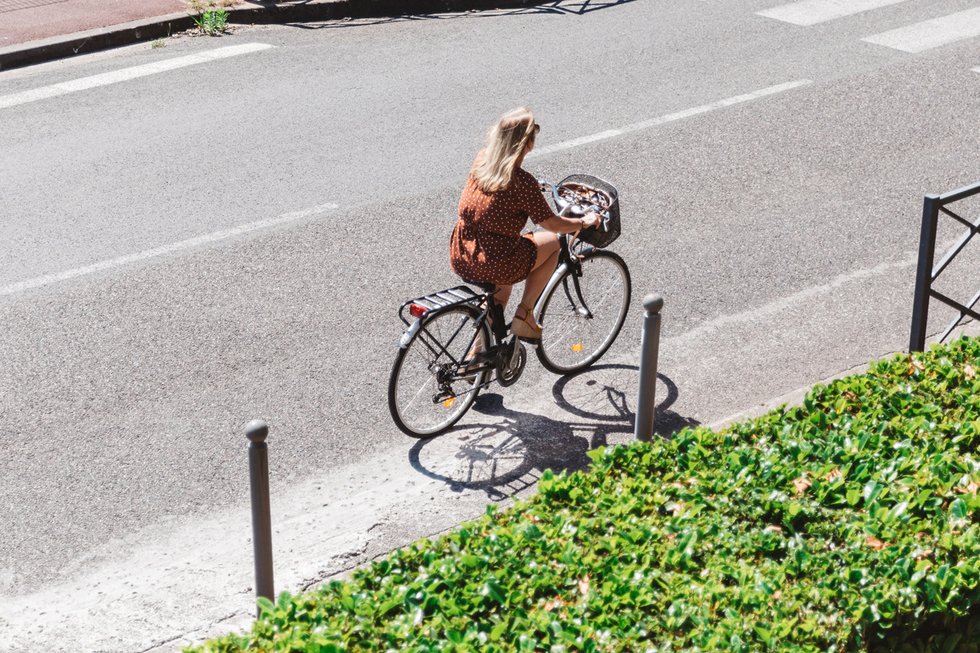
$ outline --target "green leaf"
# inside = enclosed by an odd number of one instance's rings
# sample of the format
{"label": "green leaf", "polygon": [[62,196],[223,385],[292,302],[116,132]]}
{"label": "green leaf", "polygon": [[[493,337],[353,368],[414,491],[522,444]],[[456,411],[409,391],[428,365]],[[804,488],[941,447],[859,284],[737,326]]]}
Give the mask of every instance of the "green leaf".
{"label": "green leaf", "polygon": [[951,516],[955,519],[961,520],[966,519],[968,515],[968,511],[966,503],[961,499],[957,499],[951,503],[949,510]]}
{"label": "green leaf", "polygon": [[866,505],[874,502],[878,497],[883,489],[882,485],[873,480],[865,484],[863,491],[863,497]]}

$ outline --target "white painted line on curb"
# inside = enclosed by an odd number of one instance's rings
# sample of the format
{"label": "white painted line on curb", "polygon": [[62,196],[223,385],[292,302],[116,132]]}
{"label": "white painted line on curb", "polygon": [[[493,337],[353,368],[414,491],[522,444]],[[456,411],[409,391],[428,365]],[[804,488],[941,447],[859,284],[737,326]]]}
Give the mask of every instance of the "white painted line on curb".
{"label": "white painted line on curb", "polygon": [[12,295],[20,292],[122,266],[225,240],[252,232],[289,223],[339,208],[337,204],[329,203],[267,219],[242,225],[135,253],[97,262],[89,265],[31,279],[0,287],[0,296]]}
{"label": "white painted line on curb", "polygon": [[803,0],[756,12],[757,15],[802,26],[808,26],[899,3],[907,0]]}
{"label": "white painted line on curb", "polygon": [[251,43],[219,48],[213,50],[137,66],[81,78],[4,96],[0,96],[0,109],[7,108],[23,104],[151,75],[198,64],[273,48],[275,46],[259,43]]}
{"label": "white painted line on curb", "polygon": [[964,39],[980,36],[980,6],[970,9],[873,35],[862,39],[864,41],[911,53],[917,53]]}
{"label": "white painted line on curb", "polygon": [[856,270],[839,275],[825,284],[807,288],[790,295],[779,298],[767,304],[739,313],[722,315],[703,323],[684,333],[671,338],[671,342],[684,342],[696,340],[721,329],[729,328],[740,323],[753,323],[764,317],[769,317],[824,295],[828,295],[845,284],[857,280],[871,278],[915,267],[918,258],[910,258],[902,261],[881,263],[871,268]]}
{"label": "white painted line on curb", "polygon": [[533,157],[540,156],[623,135],[627,133],[645,129],[719,109],[787,91],[811,84],[811,80],[803,79],[761,89],[753,92],[724,99],[708,104],[688,109],[602,132],[534,149],[527,157]]}

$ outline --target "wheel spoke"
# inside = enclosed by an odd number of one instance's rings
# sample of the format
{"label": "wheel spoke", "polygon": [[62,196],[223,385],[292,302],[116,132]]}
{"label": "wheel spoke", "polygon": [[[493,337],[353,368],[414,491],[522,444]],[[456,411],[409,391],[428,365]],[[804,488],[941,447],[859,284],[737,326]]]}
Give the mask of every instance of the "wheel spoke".
{"label": "wheel spoke", "polygon": [[541,343],[536,352],[546,368],[559,374],[583,369],[595,362],[610,346],[618,334],[628,309],[630,290],[629,273],[619,257],[609,253],[597,252],[582,261],[582,276],[579,280],[582,302],[592,317],[586,318],[577,311],[576,298],[566,293],[567,277],[553,286],[549,297],[545,298],[540,318],[545,327]]}
{"label": "wheel spoke", "polygon": [[[466,307],[459,307],[436,315],[427,320],[398,357],[389,382],[389,407],[396,424],[409,435],[420,436],[434,435],[453,425],[470,406],[485,378],[485,371],[473,375],[469,382],[455,375],[458,364],[465,360],[474,337],[482,333],[484,341],[488,341],[487,326],[478,317],[478,313]],[[448,389],[446,401],[433,402],[429,400]]]}

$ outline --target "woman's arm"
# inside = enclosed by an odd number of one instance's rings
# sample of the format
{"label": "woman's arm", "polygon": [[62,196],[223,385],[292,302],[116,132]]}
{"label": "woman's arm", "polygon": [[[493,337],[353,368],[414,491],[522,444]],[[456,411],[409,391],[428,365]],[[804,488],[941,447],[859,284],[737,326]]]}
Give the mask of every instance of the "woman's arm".
{"label": "woman's arm", "polygon": [[560,234],[577,232],[585,228],[598,224],[601,219],[599,215],[595,213],[589,213],[581,218],[568,218],[555,215],[538,223],[540,226],[549,231]]}

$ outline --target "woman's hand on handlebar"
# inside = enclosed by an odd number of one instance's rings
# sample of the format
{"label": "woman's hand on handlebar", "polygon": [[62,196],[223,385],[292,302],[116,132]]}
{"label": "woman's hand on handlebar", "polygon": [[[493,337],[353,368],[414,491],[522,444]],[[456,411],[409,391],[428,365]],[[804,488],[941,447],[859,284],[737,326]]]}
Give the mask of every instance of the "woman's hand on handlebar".
{"label": "woman's hand on handlebar", "polygon": [[581,217],[564,217],[556,215],[539,223],[539,226],[549,231],[560,234],[568,234],[577,233],[585,229],[603,224],[601,216],[594,211],[590,211]]}
{"label": "woman's hand on handlebar", "polygon": [[583,229],[600,225],[602,220],[601,216],[597,213],[593,212],[589,212],[584,216],[582,220],[583,224]]}

